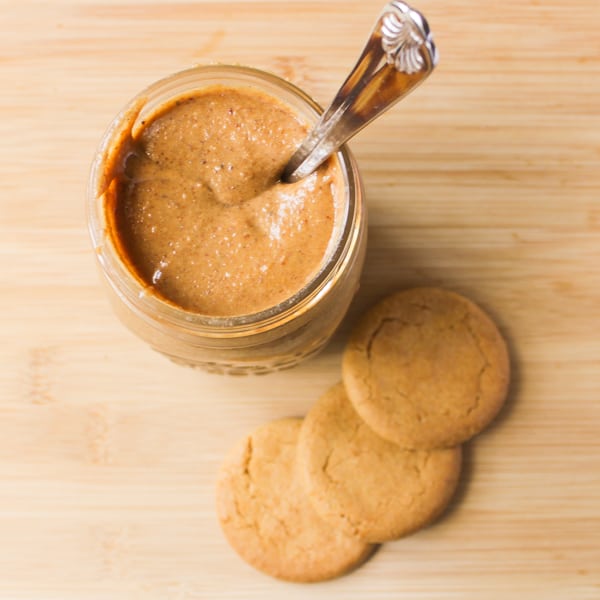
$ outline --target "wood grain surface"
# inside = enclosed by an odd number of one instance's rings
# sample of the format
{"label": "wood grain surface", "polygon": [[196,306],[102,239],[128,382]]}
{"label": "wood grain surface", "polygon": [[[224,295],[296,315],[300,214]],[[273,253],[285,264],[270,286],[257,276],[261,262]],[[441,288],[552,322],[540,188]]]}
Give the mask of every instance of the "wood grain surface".
{"label": "wood grain surface", "polygon": [[[86,230],[84,204],[89,164],[104,128],[126,101],[153,81],[190,65],[215,62],[250,64],[285,76],[326,104],[355,61],[383,3],[373,0],[192,2],[57,0],[0,1],[0,82],[0,598],[41,600],[278,598],[353,599],[600,599],[600,3],[596,0],[453,0],[420,0],[416,5],[428,18],[440,50],[440,67],[422,87],[350,142],[362,169],[370,212],[369,246],[362,287],[341,329],[324,354],[288,372],[255,378],[226,378],[179,367],[151,351],[121,326],[110,310],[99,283]],[[359,571],[330,583],[305,586],[280,583],[256,572],[239,560],[221,535],[214,511],[214,478],[221,459],[232,442],[268,419],[305,413],[319,394],[340,378],[340,352],[351,324],[366,306],[387,292],[416,284],[440,284],[468,295],[494,316],[510,343],[515,376],[508,405],[493,427],[466,447],[466,466],[459,493],[446,517],[427,530],[385,546]]]}

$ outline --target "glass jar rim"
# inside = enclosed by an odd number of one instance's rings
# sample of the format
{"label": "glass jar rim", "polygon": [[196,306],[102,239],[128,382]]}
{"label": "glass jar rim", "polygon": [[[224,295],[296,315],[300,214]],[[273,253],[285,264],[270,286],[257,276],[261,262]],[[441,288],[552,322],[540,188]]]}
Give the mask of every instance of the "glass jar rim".
{"label": "glass jar rim", "polygon": [[[100,188],[103,172],[102,168],[108,152],[117,140],[132,110],[139,106],[134,122],[141,120],[146,112],[166,101],[209,85],[213,77],[215,83],[235,83],[239,85],[266,84],[273,90],[284,91],[304,104],[316,119],[323,111],[322,107],[300,88],[277,75],[251,67],[223,64],[216,64],[193,67],[174,73],[151,84],[131,99],[112,121],[102,137],[91,168],[87,194],[87,217],[89,233],[96,257],[111,286],[128,305],[150,322],[159,321],[184,332],[211,337],[240,337],[248,334],[250,328],[256,333],[263,332],[288,321],[307,311],[323,298],[333,284],[336,273],[344,270],[344,266],[358,240],[356,223],[362,216],[362,186],[356,162],[346,145],[335,152],[344,178],[345,199],[346,207],[337,244],[315,276],[294,294],[275,305],[254,313],[229,316],[213,316],[185,310],[154,293],[136,277],[124,263],[106,231],[104,220],[104,193]],[[172,91],[186,82],[195,84],[183,91],[172,93]]]}

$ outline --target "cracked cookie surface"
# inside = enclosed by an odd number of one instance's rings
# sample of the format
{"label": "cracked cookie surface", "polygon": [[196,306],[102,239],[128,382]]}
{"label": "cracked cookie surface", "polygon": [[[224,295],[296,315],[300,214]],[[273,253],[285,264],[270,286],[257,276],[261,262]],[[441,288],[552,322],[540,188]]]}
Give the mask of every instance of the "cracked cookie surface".
{"label": "cracked cookie surface", "polygon": [[217,510],[222,529],[231,545],[242,558],[254,567],[274,577],[291,581],[303,582],[320,581],[338,576],[357,566],[367,558],[374,549],[373,545],[349,536],[331,527],[318,516],[308,499],[297,476],[296,463],[297,442],[302,419],[283,419],[264,424],[234,447],[222,465],[217,484]]}
{"label": "cracked cookie surface", "polygon": [[406,450],[376,435],[357,414],[348,399],[343,384],[338,384],[326,392],[311,409],[303,422],[298,445],[298,471],[312,504],[321,517],[333,526],[349,534],[374,543],[389,541],[415,531],[432,522],[446,507],[454,492],[460,475],[461,457],[460,447],[437,450]]}
{"label": "cracked cookie surface", "polygon": [[495,324],[477,305],[459,294],[438,288],[415,288],[390,295],[370,309],[352,332],[344,353],[342,365],[343,378],[349,397],[360,416],[381,436],[406,448],[430,448],[454,446],[469,439],[484,429],[498,413],[505,401],[509,380],[509,359],[506,345]]}

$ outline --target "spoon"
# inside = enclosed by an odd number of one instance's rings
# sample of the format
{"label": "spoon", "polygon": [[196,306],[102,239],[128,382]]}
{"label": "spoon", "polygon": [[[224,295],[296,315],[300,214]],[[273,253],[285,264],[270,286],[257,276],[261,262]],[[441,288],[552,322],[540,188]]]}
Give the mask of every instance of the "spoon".
{"label": "spoon", "polygon": [[295,182],[310,174],[344,143],[422,82],[432,72],[438,61],[438,56],[428,24],[423,15],[403,2],[395,0],[385,6],[376,23],[358,61],[326,111],[289,161],[283,173],[283,181]]}

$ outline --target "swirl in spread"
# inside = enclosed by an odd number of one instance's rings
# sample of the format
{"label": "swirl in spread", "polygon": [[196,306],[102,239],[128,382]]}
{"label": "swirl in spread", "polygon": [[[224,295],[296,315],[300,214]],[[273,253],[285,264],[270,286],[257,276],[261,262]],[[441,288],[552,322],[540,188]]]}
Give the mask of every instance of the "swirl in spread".
{"label": "swirl in spread", "polygon": [[125,143],[105,175],[111,183],[106,193],[107,220],[111,237],[125,263],[140,281],[164,299],[189,311],[214,316],[248,315],[269,308],[294,295],[319,272],[336,240],[345,191],[337,160],[332,158],[317,171],[297,183],[287,184],[278,180],[287,162],[307,133],[307,127],[292,109],[275,98],[256,89],[221,86],[212,86],[171,102],[142,123],[135,135]]}

